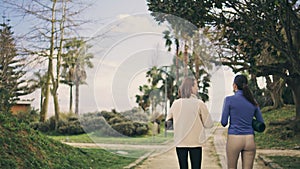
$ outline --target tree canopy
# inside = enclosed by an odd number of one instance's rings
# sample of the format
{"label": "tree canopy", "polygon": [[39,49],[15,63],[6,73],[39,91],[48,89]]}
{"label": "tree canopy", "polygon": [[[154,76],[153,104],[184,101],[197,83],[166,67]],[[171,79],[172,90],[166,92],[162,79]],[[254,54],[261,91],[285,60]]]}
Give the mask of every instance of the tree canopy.
{"label": "tree canopy", "polygon": [[189,21],[199,28],[206,27],[216,45],[220,45],[219,55],[223,64],[232,68],[235,73],[239,72],[246,71],[255,77],[273,75],[283,78],[290,88],[292,89],[296,106],[296,129],[299,131],[300,127],[297,122],[300,121],[300,22],[299,1],[295,0],[259,0],[253,1],[247,0],[243,1],[237,0],[230,1],[222,0],[187,0],[183,2],[175,1],[163,1],[148,0],[149,10],[155,13],[159,13],[159,15],[154,15],[157,20],[164,21],[166,16],[170,14],[180,17]]}

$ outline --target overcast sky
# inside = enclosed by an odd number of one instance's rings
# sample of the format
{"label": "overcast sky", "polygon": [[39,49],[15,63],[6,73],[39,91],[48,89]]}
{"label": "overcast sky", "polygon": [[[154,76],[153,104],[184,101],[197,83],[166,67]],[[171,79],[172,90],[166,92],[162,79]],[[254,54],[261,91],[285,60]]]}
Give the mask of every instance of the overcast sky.
{"label": "overcast sky", "polygon": [[[153,66],[166,66],[171,64],[173,54],[167,51],[164,45],[165,42],[162,37],[162,32],[167,29],[167,25],[158,25],[149,14],[145,0],[104,0],[98,1],[94,0],[95,4],[84,13],[84,18],[90,19],[96,21],[93,24],[85,25],[83,30],[79,30],[82,36],[90,37],[105,33],[105,37],[92,41],[93,48],[90,50],[94,55],[93,61],[94,65],[93,69],[87,70],[88,74],[87,85],[80,86],[80,113],[91,112],[101,110],[110,110],[114,108],[119,111],[127,110],[137,106],[135,103],[135,96],[138,92],[138,86],[146,83],[145,76],[145,72]],[[232,94],[232,80],[233,75],[229,69],[222,67],[216,70],[212,70],[212,81],[210,91],[210,100],[207,104],[215,119],[218,120],[222,108],[223,100],[226,95]],[[67,112],[69,105],[69,88],[65,85],[61,85],[58,93],[60,106],[62,112]],[[32,95],[25,97],[35,99],[32,103],[33,107],[39,108],[39,90]],[[27,23],[17,21],[19,24],[13,25],[15,33],[22,30],[22,25]],[[52,98],[49,113],[53,112]]]}

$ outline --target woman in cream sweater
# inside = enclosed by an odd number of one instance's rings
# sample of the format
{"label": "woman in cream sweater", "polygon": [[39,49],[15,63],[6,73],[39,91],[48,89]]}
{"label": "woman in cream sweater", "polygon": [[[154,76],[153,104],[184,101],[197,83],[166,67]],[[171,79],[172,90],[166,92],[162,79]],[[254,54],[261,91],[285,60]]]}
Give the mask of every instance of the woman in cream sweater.
{"label": "woman in cream sweater", "polygon": [[188,77],[184,79],[179,91],[180,93],[180,98],[174,101],[167,116],[166,120],[173,119],[174,131],[174,138],[179,165],[181,169],[188,169],[188,154],[189,152],[191,163],[192,169],[201,169],[202,153],[202,146],[206,139],[204,128],[212,128],[213,124],[211,117],[206,106],[203,101],[197,98],[198,88],[197,82],[194,78]]}

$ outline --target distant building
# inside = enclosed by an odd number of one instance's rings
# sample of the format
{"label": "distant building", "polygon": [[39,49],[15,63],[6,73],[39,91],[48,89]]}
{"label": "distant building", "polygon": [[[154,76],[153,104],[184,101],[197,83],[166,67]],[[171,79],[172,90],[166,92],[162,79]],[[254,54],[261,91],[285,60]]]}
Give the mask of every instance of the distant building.
{"label": "distant building", "polygon": [[19,100],[21,101],[17,101],[11,108],[11,112],[14,114],[21,112],[26,112],[30,110],[31,105],[31,101],[27,101]]}

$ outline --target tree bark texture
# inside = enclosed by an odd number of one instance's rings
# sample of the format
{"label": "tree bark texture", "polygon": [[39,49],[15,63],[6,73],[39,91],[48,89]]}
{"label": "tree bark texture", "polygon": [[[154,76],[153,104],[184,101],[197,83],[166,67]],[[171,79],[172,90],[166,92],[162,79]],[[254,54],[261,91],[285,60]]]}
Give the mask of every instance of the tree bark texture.
{"label": "tree bark texture", "polygon": [[273,108],[275,109],[283,107],[284,105],[282,98],[282,94],[284,85],[285,84],[284,82],[279,76],[273,75],[273,82],[272,82],[270,77],[268,76],[264,77],[266,78],[267,88],[270,92],[273,103]]}

